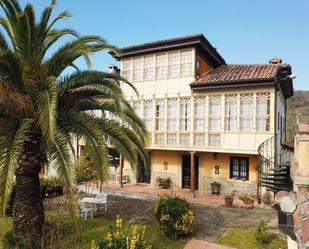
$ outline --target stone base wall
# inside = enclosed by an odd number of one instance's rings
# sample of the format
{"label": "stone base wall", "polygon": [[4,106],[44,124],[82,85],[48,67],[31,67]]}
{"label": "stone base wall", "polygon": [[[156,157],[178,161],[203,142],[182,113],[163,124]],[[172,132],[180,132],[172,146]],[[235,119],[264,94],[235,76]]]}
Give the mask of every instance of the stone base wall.
{"label": "stone base wall", "polygon": [[232,181],[225,178],[224,178],[204,177],[203,182],[205,191],[211,191],[211,183],[216,182],[221,184],[221,194],[225,194],[229,193],[234,190],[238,192],[239,193],[245,192],[249,192],[255,195],[256,195],[257,191],[257,184],[255,183],[244,181]]}

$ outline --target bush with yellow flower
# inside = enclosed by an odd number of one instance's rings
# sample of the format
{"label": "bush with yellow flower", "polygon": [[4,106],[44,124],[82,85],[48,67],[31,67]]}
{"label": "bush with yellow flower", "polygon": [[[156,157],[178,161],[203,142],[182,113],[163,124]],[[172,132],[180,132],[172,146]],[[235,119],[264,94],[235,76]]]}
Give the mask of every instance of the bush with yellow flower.
{"label": "bush with yellow flower", "polygon": [[165,195],[158,198],[155,203],[154,213],[157,221],[161,230],[169,237],[174,238],[183,237],[188,235],[192,233],[194,229],[195,219],[194,211],[192,205],[188,202],[178,196],[170,195]]}
{"label": "bush with yellow flower", "polygon": [[137,225],[129,226],[123,226],[123,220],[120,216],[116,216],[116,221],[114,226],[111,226],[110,230],[102,240],[96,241],[92,241],[90,249],[152,249],[152,246],[145,238],[146,225],[142,227]]}

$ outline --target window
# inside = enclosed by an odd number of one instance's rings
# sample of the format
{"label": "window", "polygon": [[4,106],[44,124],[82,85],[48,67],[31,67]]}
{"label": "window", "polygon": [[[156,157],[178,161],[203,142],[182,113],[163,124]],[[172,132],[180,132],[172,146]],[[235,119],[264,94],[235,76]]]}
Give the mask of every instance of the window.
{"label": "window", "polygon": [[149,80],[154,79],[154,57],[150,56],[152,57],[145,57],[144,60],[144,78],[145,80]]}
{"label": "window", "polygon": [[167,56],[165,55],[158,55],[156,58],[156,78],[158,79],[162,79],[167,77]]}
{"label": "window", "polygon": [[123,78],[128,79],[126,80],[131,80],[132,68],[132,60],[125,60],[123,61],[122,70],[122,74]]}
{"label": "window", "polygon": [[243,131],[252,131],[253,127],[253,95],[251,94],[245,94],[240,96],[240,130]]}
{"label": "window", "polygon": [[164,99],[157,99],[156,102],[156,118],[155,129],[158,131],[164,131],[165,127],[165,108]]}
{"label": "window", "polygon": [[231,157],[230,162],[230,178],[234,178],[244,180],[249,180],[249,158],[243,157]]}
{"label": "window", "polygon": [[199,76],[201,75],[201,63],[200,59],[197,59],[196,62],[196,75]]}
{"label": "window", "polygon": [[186,76],[191,75],[192,61],[192,52],[190,51],[183,51],[182,53],[181,51],[180,68],[180,72],[181,76]]}
{"label": "window", "polygon": [[209,130],[214,131],[220,131],[221,106],[221,96],[210,96],[209,101]]}
{"label": "window", "polygon": [[179,74],[179,53],[172,53],[168,54],[168,77],[177,77]]}
{"label": "window", "polygon": [[236,131],[237,129],[237,95],[226,95],[225,98],[225,130],[228,131]]}
{"label": "window", "polygon": [[176,145],[177,141],[177,137],[176,133],[169,133],[171,134],[167,134],[167,144],[170,145]]}
{"label": "window", "polygon": [[201,134],[198,133],[194,134],[194,145],[197,146],[204,146],[205,144],[205,134],[201,133],[199,133]]}
{"label": "window", "polygon": [[271,130],[270,129],[270,96],[267,92],[266,94],[257,94],[256,107],[256,130],[259,131],[263,132]]}
{"label": "window", "polygon": [[144,122],[148,131],[151,131],[152,129],[152,100],[144,100],[144,108],[143,106],[144,112]]}
{"label": "window", "polygon": [[136,81],[142,80],[142,58],[138,58],[140,59],[134,59],[133,64],[133,80]]}
{"label": "window", "polygon": [[178,114],[177,107],[177,98],[169,98],[167,104],[167,130],[170,131],[176,131],[177,127],[177,118]]}
{"label": "window", "polygon": [[141,102],[139,101],[133,101],[132,105],[135,112],[140,118],[141,116]]}
{"label": "window", "polygon": [[190,129],[190,98],[181,98],[180,101],[180,105],[179,126],[180,124],[179,130],[184,131],[189,131]]}
{"label": "window", "polygon": [[194,100],[194,130],[199,131],[204,131],[205,129],[205,99],[206,101],[205,97],[195,97]]}
{"label": "window", "polygon": [[179,139],[180,139],[179,143],[181,144],[179,145],[189,146],[190,142],[190,134],[180,134]]}
{"label": "window", "polygon": [[220,147],[221,143],[221,141],[220,134],[209,134],[208,141],[209,146],[212,147]]}
{"label": "window", "polygon": [[164,134],[162,133],[157,133],[159,134],[155,134],[155,144],[159,145],[163,145],[164,143]]}

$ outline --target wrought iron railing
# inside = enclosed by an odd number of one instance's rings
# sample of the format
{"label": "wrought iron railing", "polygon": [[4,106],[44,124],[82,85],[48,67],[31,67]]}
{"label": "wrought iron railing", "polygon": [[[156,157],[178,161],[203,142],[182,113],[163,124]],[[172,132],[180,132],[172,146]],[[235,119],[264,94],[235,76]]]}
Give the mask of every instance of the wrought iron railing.
{"label": "wrought iron railing", "polygon": [[260,187],[264,187],[269,190],[276,193],[281,190],[290,191],[292,188],[292,183],[290,175],[290,168],[292,156],[292,149],[288,146],[284,146],[283,143],[282,134],[280,133],[268,139],[260,145],[258,149],[259,159],[259,183]]}

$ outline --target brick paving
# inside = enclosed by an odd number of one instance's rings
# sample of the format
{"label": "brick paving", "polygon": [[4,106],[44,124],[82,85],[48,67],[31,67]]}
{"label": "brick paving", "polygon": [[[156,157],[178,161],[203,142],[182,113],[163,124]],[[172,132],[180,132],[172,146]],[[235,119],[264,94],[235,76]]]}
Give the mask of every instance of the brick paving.
{"label": "brick paving", "polygon": [[237,249],[235,248],[229,247],[217,244],[211,242],[205,241],[195,239],[191,239],[187,244],[184,249]]}
{"label": "brick paving", "polygon": [[[194,204],[208,205],[215,206],[224,206],[225,204],[224,199],[224,195],[212,195],[208,192],[196,192],[194,199],[188,189],[164,189],[146,184],[125,184],[122,189],[119,184],[117,184],[113,181],[108,181],[110,182],[104,183],[103,188],[105,191],[109,191],[117,193],[121,193],[124,195],[127,193],[133,195],[130,197],[134,198],[134,196],[147,197],[152,197],[154,198],[160,195],[169,194],[174,194],[179,196],[185,199]],[[244,207],[243,202],[235,198],[233,204],[234,207]],[[259,209],[260,205],[255,201],[254,207]]]}

